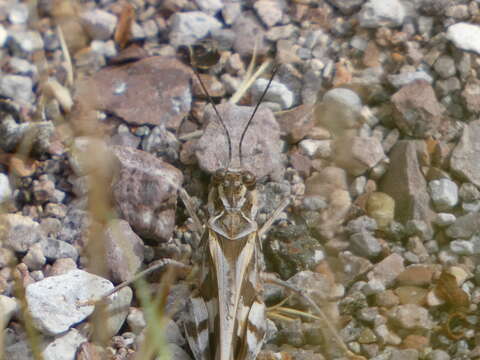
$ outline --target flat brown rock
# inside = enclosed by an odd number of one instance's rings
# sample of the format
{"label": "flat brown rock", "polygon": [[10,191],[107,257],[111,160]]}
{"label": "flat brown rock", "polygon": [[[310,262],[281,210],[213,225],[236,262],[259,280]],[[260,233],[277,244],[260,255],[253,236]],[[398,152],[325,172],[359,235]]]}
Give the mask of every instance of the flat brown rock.
{"label": "flat brown rock", "polygon": [[177,129],[183,117],[190,111],[192,98],[190,86],[191,70],[179,61],[170,57],[153,56],[118,66],[111,66],[103,68],[92,77],[80,84],[76,96],[77,101],[76,108],[78,115],[74,116],[73,121],[81,121],[82,114],[94,110],[104,111],[115,115],[131,125],[164,125],[168,128]]}

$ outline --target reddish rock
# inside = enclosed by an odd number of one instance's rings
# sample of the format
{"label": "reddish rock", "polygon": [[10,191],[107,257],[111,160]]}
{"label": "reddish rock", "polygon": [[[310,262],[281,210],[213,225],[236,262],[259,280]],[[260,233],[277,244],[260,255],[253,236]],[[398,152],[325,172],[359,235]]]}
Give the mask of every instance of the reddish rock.
{"label": "reddish rock", "polygon": [[92,77],[79,84],[76,98],[77,104],[74,113],[73,121],[81,122],[93,110],[102,110],[110,113],[133,125],[141,125],[145,124],[156,125],[164,125],[169,128],[176,129],[185,115],[190,111],[191,103],[191,92],[190,88],[191,70],[179,61],[173,58],[155,56],[117,66],[111,66],[103,68]]}
{"label": "reddish rock", "polygon": [[424,80],[418,80],[404,86],[397,92],[393,95],[392,100],[394,107],[394,118],[397,125],[400,129],[408,135],[420,138],[424,138],[435,133],[438,129],[441,123],[442,117],[445,110],[444,106],[437,101],[434,90],[428,82]]}
{"label": "reddish rock", "polygon": [[400,285],[421,286],[427,286],[431,284],[435,270],[435,266],[431,265],[425,265],[415,264],[408,267],[397,277],[397,281]]}
{"label": "reddish rock", "polygon": [[183,181],[182,173],[173,166],[146,152],[130,148],[113,147],[113,153],[117,161],[118,169],[112,187],[114,203],[121,217],[126,220],[139,235],[161,241],[167,241],[173,232],[176,207],[176,191]]}

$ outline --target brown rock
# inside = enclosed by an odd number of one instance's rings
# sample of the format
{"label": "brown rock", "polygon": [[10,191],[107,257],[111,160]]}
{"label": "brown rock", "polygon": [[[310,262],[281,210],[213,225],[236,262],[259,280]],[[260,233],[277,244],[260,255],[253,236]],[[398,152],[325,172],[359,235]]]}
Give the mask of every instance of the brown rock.
{"label": "brown rock", "polygon": [[233,30],[235,33],[235,40],[233,46],[235,52],[239,53],[242,57],[251,56],[256,48],[256,55],[265,55],[268,53],[270,46],[266,40],[266,31],[253,12],[247,11],[242,14],[243,15],[238,17],[233,25]]}
{"label": "brown rock", "polygon": [[287,134],[287,140],[291,143],[297,143],[302,140],[305,136],[310,134],[314,126],[313,109],[315,104],[303,104],[292,109],[281,112],[276,118],[280,126],[281,131]]}
{"label": "brown rock", "polygon": [[380,51],[374,41],[370,41],[367,46],[364,53],[363,62],[366,67],[375,67],[380,66]]}
{"label": "brown rock", "polygon": [[461,93],[466,105],[467,109],[472,112],[476,113],[480,112],[480,82],[475,80],[467,83],[464,89]]}
{"label": "brown rock", "polygon": [[87,113],[93,110],[99,110],[106,111],[121,118],[129,124],[138,125],[148,124],[153,125],[164,125],[169,128],[176,129],[185,115],[190,111],[191,101],[191,93],[189,84],[191,79],[191,70],[176,59],[158,56],[154,56],[120,66],[109,66],[99,71],[92,77],[81,83],[78,87],[76,111],[73,121],[81,122]]}
{"label": "brown rock", "polygon": [[395,292],[399,298],[400,304],[409,304],[424,305],[426,302],[426,297],[429,290],[416,286],[401,286],[397,288],[396,287]]}
{"label": "brown rock", "polygon": [[402,343],[402,348],[409,349],[415,349],[419,351],[422,351],[429,346],[430,346],[430,342],[428,337],[420,335],[412,334],[406,336]]}
{"label": "brown rock", "polygon": [[417,147],[415,141],[407,140],[401,140],[393,148],[390,154],[390,160],[391,164],[387,172],[384,176],[379,187],[380,191],[384,192],[391,196],[395,201],[395,215],[397,220],[404,223],[411,219],[422,220],[429,224],[434,214],[429,205],[429,199],[426,182],[421,171],[417,155]]}
{"label": "brown rock", "polygon": [[390,285],[395,281],[399,274],[403,272],[404,268],[404,259],[398,254],[395,253],[390,255],[374,266],[373,270],[368,273],[367,276],[368,280],[378,280],[386,286]]}
{"label": "brown rock", "polygon": [[434,91],[430,84],[424,80],[417,80],[402,87],[398,92],[393,95],[392,100],[394,107],[394,118],[398,127],[407,134],[419,138],[423,138],[436,132],[439,127],[445,110],[444,106],[437,101]]}
{"label": "brown rock", "polygon": [[145,237],[163,241],[168,240],[173,232],[176,206],[176,190],[181,186],[183,179],[182,173],[173,166],[150,154],[143,151],[130,148],[113,147],[113,152],[117,162],[118,172],[114,179],[112,187],[114,202],[121,217],[127,221],[137,233]]}
{"label": "brown rock", "polygon": [[435,270],[435,266],[431,265],[419,265],[415,264],[409,266],[397,277],[397,281],[400,285],[415,286],[427,286],[431,284]]}
{"label": "brown rock", "polygon": [[[212,108],[208,107],[205,111],[204,123],[208,124],[202,136],[199,140],[196,152],[196,157],[201,168],[210,173],[228,166],[236,168],[240,167],[239,149],[240,137],[253,111],[253,107],[239,106],[229,103],[216,106],[230,134],[231,142],[232,160],[230,165],[228,159],[228,144],[225,132]],[[259,178],[269,175],[278,176],[282,170],[279,148],[280,144],[280,130],[271,110],[265,107],[260,107],[245,134],[242,146],[242,158],[243,167],[253,173]]]}

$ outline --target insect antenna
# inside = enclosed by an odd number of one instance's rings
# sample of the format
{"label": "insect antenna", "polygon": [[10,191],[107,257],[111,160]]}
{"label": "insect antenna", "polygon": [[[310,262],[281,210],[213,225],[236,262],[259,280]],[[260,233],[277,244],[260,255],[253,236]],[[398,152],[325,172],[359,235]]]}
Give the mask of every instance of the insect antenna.
{"label": "insect antenna", "polygon": [[[207,68],[213,65],[218,54],[216,51],[202,45],[195,46],[189,48],[190,61],[194,72],[200,84],[203,91],[209,102],[212,106],[220,123],[224,130],[226,135],[228,147],[228,164],[227,168],[230,167],[232,156],[232,147],[230,134],[224,122],[217,109],[213,100],[207,90],[203,82],[197,69],[197,67],[202,68]],[[205,62],[205,65],[201,64]]]}
{"label": "insect antenna", "polygon": [[263,92],[259,100],[256,105],[254,110],[243,131],[240,138],[239,147],[239,153],[240,163],[242,167],[243,165],[242,160],[242,143],[244,139],[244,137],[259,107],[269,88],[277,71],[278,71],[278,65],[275,65],[268,83]]}

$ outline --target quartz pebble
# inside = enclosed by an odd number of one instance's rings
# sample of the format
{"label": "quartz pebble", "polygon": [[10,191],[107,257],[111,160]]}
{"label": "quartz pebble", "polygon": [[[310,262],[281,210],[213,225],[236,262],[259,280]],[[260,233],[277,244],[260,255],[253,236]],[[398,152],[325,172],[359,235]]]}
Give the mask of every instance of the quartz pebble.
{"label": "quartz pebble", "polygon": [[376,28],[384,26],[387,27],[396,27],[402,25],[405,15],[405,9],[403,3],[398,0],[392,0],[388,2],[384,2],[383,0],[369,0],[363,5],[359,15],[359,20],[360,26],[367,28]]}
{"label": "quartz pebble", "polygon": [[463,50],[477,52],[475,53],[480,54],[480,45],[477,40],[480,35],[480,26],[467,23],[461,22],[450,26],[447,31],[446,35],[447,39],[451,40],[454,44],[454,45]]}
{"label": "quartz pebble", "polygon": [[170,31],[169,36],[171,44],[175,46],[186,45],[191,45],[197,40],[202,38],[212,31],[220,29],[222,25],[216,18],[199,11],[192,11],[190,12],[178,12],[173,15],[170,20]]}
{"label": "quartz pebble", "polygon": [[458,187],[455,182],[448,179],[442,179],[438,180],[434,180],[429,183],[429,188],[432,200],[436,208],[440,211],[448,211],[458,203]]}

